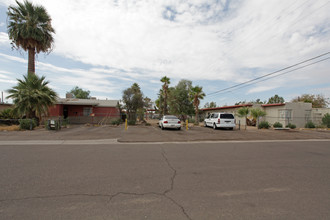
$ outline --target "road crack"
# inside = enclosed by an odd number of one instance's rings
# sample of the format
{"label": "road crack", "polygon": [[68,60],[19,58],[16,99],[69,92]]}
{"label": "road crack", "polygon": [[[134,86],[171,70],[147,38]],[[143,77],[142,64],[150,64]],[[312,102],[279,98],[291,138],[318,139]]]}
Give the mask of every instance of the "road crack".
{"label": "road crack", "polygon": [[177,171],[171,164],[168,158],[167,157],[166,153],[163,147],[161,145],[161,149],[162,155],[169,168],[173,171],[173,173],[170,179],[170,185],[169,189],[165,190],[162,195],[169,200],[174,204],[180,208],[182,212],[186,217],[187,219],[191,220],[190,216],[187,213],[184,207],[181,205],[175,200],[171,197],[167,195],[170,192],[174,190],[174,182],[177,175]]}
{"label": "road crack", "polygon": [[114,198],[121,195],[132,196],[144,196],[151,195],[160,196],[165,198],[171,202],[181,210],[183,214],[187,219],[191,220],[190,216],[187,213],[184,207],[180,204],[174,199],[168,195],[167,194],[174,190],[174,185],[175,179],[177,175],[177,171],[172,165],[167,157],[165,150],[161,146],[161,154],[170,170],[172,171],[172,174],[170,178],[170,186],[165,191],[161,192],[148,192],[144,193],[126,192],[117,192],[113,194],[95,194],[89,193],[91,194],[85,193],[69,194],[55,195],[35,196],[19,198],[8,199],[4,199],[0,200],[0,202],[20,201],[36,199],[51,199],[55,198],[76,197],[80,197],[78,196],[87,197],[103,197],[108,198],[108,203],[112,202]]}

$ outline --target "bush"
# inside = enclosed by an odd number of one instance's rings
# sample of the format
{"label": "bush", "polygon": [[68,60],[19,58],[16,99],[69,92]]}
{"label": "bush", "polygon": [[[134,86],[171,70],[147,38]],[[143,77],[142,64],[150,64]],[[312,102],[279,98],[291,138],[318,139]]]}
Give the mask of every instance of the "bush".
{"label": "bush", "polygon": [[264,128],[267,129],[271,126],[270,125],[267,121],[262,121],[261,123],[260,121],[258,128],[260,129]]}
{"label": "bush", "polygon": [[0,118],[3,119],[15,119],[17,118],[14,113],[13,110],[14,109],[7,108],[9,109],[5,109],[0,112]]}
{"label": "bush", "polygon": [[281,128],[284,126],[279,122],[275,122],[273,125],[274,128]]}
{"label": "bush", "polygon": [[120,125],[121,123],[121,119],[120,118],[118,119],[113,120],[109,123],[112,125]]}
{"label": "bush", "polygon": [[61,123],[62,126],[65,127],[69,125],[69,120],[67,119],[63,119]]}
{"label": "bush", "polygon": [[191,118],[188,118],[188,123],[195,123],[195,119]]}
{"label": "bush", "polygon": [[326,126],[328,128],[330,128],[330,114],[328,113],[327,113],[323,116],[322,120],[322,124]]}
{"label": "bush", "polygon": [[35,119],[20,119],[19,122],[20,123],[19,126],[21,130],[30,130],[31,128],[31,124],[32,126],[32,131],[37,125],[37,123]]}
{"label": "bush", "polygon": [[315,124],[311,121],[310,121],[305,124],[305,128],[315,128]]}
{"label": "bush", "polygon": [[129,120],[128,123],[128,125],[135,125],[136,123],[136,121],[134,120]]}
{"label": "bush", "polygon": [[286,127],[290,128],[291,129],[295,129],[296,127],[296,125],[294,124],[289,123]]}

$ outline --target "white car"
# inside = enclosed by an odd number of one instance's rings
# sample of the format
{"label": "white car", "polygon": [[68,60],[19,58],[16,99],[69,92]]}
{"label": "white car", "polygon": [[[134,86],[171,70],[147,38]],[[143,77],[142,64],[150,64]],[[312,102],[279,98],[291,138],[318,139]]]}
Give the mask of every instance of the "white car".
{"label": "white car", "polygon": [[236,123],[234,115],[230,113],[214,112],[216,113],[211,113],[204,121],[204,126],[206,127],[211,126],[209,127],[213,127],[213,129],[222,128],[227,128],[232,130],[236,127]]}
{"label": "white car", "polygon": [[159,121],[159,126],[163,131],[165,127],[166,128],[174,128],[180,130],[181,128],[181,123],[180,118],[179,120],[176,116],[172,115],[164,115]]}

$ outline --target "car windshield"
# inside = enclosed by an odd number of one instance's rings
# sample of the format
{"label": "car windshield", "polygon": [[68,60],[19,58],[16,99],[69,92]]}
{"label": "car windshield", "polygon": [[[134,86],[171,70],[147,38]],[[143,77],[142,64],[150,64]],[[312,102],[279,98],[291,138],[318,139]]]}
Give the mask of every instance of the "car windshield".
{"label": "car windshield", "polygon": [[179,119],[175,116],[165,116],[164,119]]}
{"label": "car windshield", "polygon": [[220,117],[222,119],[234,119],[234,118],[233,114],[221,114]]}

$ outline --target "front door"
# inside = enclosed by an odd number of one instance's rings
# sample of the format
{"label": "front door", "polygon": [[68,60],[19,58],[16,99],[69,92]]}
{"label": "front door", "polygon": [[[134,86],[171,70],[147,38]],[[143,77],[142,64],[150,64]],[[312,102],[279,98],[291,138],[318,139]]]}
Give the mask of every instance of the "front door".
{"label": "front door", "polygon": [[64,106],[63,109],[63,116],[65,120],[68,116],[68,106]]}

